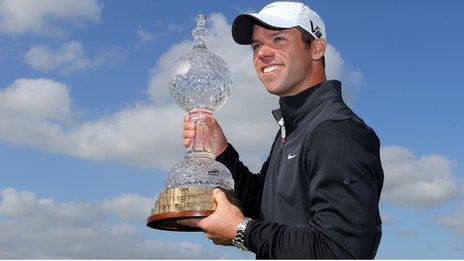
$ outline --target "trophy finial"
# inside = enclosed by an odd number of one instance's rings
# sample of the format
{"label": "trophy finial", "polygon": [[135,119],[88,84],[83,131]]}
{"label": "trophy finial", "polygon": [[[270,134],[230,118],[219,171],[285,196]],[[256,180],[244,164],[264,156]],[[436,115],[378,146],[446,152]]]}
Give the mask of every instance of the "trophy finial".
{"label": "trophy finial", "polygon": [[206,16],[202,14],[198,14],[195,18],[196,22],[196,27],[192,30],[192,34],[194,38],[194,42],[195,46],[205,46],[206,44],[207,33],[206,22]]}

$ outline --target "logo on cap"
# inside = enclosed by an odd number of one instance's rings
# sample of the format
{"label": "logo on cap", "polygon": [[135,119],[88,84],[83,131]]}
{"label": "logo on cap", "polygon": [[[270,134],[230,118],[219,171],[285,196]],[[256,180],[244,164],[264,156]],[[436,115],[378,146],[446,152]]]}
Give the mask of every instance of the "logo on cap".
{"label": "logo on cap", "polygon": [[318,38],[322,37],[322,32],[321,34],[319,26],[316,26],[316,28],[314,28],[314,25],[312,21],[310,19],[311,29],[312,33]]}

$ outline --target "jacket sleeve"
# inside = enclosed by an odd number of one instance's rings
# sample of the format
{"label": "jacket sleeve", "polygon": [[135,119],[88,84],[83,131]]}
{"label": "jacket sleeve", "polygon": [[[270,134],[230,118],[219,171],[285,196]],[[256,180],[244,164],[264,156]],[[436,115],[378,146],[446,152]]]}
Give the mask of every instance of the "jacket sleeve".
{"label": "jacket sleeve", "polygon": [[262,194],[265,176],[267,170],[269,157],[264,163],[259,174],[254,174],[240,161],[238,152],[234,149],[232,145],[229,143],[227,149],[217,157],[216,160],[222,163],[231,171],[235,184],[234,188],[238,199],[240,203],[245,216],[255,219],[259,218],[260,212]]}
{"label": "jacket sleeve", "polygon": [[265,222],[254,220],[249,223],[245,232],[248,247],[260,257],[275,258],[303,258],[307,259],[326,258],[374,258],[381,235],[378,203],[383,182],[383,173],[380,161],[379,150],[380,145],[377,137],[371,129],[351,120],[342,121],[327,121],[315,128],[306,144],[307,148],[307,154],[306,159],[309,191],[306,197],[310,208],[310,219],[306,225],[296,226]]}

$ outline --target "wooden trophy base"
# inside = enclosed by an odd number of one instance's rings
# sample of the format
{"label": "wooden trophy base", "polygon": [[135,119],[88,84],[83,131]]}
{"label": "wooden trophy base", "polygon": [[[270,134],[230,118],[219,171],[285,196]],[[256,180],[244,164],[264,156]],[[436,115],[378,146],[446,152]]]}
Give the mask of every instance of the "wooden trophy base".
{"label": "wooden trophy base", "polygon": [[183,219],[194,218],[203,218],[208,216],[215,211],[199,211],[193,210],[195,211],[185,211],[171,212],[160,214],[155,214],[149,217],[147,221],[147,226],[154,229],[173,231],[202,231],[202,229],[182,225],[179,221]]}
{"label": "wooden trophy base", "polygon": [[[174,231],[203,231],[199,228],[191,227],[183,225],[178,222],[183,219],[196,218],[203,218],[208,216],[214,212],[218,204],[213,200],[212,193],[214,187],[192,186],[193,187],[177,188],[169,188],[159,194],[158,200],[155,201],[155,205],[151,212],[150,216],[147,220],[147,226],[154,229]],[[237,202],[234,191],[226,191],[225,192],[229,200],[232,204],[237,205]]]}

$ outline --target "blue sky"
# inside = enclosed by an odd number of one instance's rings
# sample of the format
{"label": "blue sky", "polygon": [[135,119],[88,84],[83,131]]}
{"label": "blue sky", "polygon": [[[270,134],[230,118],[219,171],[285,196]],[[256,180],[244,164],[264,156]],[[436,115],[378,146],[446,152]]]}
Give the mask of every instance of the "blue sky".
{"label": "blue sky", "polygon": [[[181,120],[184,113],[170,99],[167,89],[170,64],[192,46],[190,31],[194,25],[194,16],[199,13],[207,14],[210,35],[208,41],[209,49],[223,57],[231,69],[234,83],[230,100],[215,113],[230,141],[239,151],[244,162],[256,171],[266,156],[277,128],[269,111],[277,106],[277,99],[264,91],[252,68],[250,48],[236,45],[230,37],[230,25],[236,15],[248,11],[259,11],[268,1],[53,1],[4,1],[0,2],[0,231],[0,258],[254,258],[253,254],[226,247],[214,246],[200,233],[182,233],[155,231],[145,227],[145,220],[157,194],[162,190],[169,168],[182,159]],[[328,77],[343,80],[345,99],[363,119],[376,130],[382,144],[381,154],[386,177],[381,202],[384,235],[376,258],[464,258],[464,140],[460,137],[464,131],[461,78],[464,72],[463,3],[456,1],[313,1],[305,2],[319,13],[325,22],[328,36],[327,65]]]}

